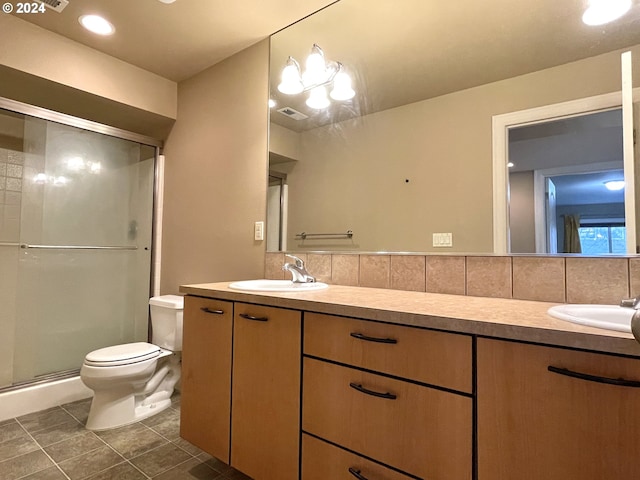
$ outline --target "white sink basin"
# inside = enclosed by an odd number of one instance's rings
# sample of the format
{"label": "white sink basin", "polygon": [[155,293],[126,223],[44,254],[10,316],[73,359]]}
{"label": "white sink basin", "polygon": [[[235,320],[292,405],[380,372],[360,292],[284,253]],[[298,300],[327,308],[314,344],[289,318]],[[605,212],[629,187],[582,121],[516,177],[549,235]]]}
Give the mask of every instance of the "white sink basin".
{"label": "white sink basin", "polygon": [[295,283],[289,280],[273,280],[261,279],[259,280],[251,280],[234,282],[229,285],[229,288],[237,290],[246,291],[282,292],[303,292],[321,290],[329,286],[325,283],[320,282],[304,283]]}
{"label": "white sink basin", "polygon": [[555,318],[578,324],[610,330],[625,332],[631,332],[631,319],[635,311],[633,308],[622,307],[613,305],[566,304],[552,307],[548,310],[548,314]]}

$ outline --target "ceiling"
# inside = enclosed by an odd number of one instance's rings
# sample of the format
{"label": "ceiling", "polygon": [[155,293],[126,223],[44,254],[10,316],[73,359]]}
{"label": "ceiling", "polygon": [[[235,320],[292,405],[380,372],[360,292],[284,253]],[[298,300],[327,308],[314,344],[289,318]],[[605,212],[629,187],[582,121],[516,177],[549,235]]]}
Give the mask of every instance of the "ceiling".
{"label": "ceiling", "polygon": [[553,179],[556,187],[558,205],[582,205],[591,204],[624,203],[624,190],[610,191],[603,185],[608,180],[624,180],[623,161],[622,112],[620,108],[509,129],[509,160],[515,165],[509,169],[510,175],[519,172],[540,170]]}
{"label": "ceiling", "polygon": [[[640,0],[635,0],[631,11],[619,20],[604,26],[590,27],[581,22],[587,0],[471,0],[443,1],[405,0],[399,1],[341,0],[330,7],[272,36],[271,65],[271,93],[280,102],[276,109],[288,106],[309,116],[306,120],[296,121],[274,111],[271,120],[294,131],[303,131],[322,125],[411,103],[486,84],[640,44]],[[341,104],[336,103],[326,110],[316,111],[304,105],[305,95],[285,96],[277,91],[280,72],[290,54],[303,66],[313,42],[321,46],[327,59],[341,62],[354,79],[355,99]]]}
{"label": "ceiling", "polygon": [[[69,0],[68,6],[60,13],[47,9],[45,13],[23,14],[12,13],[17,17],[129,63],[177,82],[188,78],[259,41],[305,16],[331,3],[336,0],[306,0],[302,2],[293,2],[289,0],[178,0],[168,5],[157,0]],[[80,26],[78,19],[80,15],[98,13],[114,24],[116,31],[113,36],[103,37],[90,33]]]}

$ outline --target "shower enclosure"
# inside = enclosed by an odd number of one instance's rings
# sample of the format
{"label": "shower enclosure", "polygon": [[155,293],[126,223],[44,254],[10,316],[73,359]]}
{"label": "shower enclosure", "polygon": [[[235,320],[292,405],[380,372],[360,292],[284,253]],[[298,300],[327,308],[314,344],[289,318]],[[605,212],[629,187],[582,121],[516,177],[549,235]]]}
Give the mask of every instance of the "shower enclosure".
{"label": "shower enclosure", "polygon": [[154,182],[158,142],[154,140],[0,98],[0,250],[0,391],[38,382],[77,374],[86,353],[97,348],[126,342],[147,340],[148,304],[151,277]]}

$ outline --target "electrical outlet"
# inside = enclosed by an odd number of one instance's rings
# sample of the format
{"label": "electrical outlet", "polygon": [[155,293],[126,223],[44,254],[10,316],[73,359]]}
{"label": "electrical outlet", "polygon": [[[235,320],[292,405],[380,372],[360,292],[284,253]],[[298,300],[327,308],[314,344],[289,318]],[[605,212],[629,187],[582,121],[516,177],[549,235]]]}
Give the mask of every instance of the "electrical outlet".
{"label": "electrical outlet", "polygon": [[452,247],[452,233],[433,233],[433,247]]}
{"label": "electrical outlet", "polygon": [[265,240],[264,239],[264,222],[260,221],[254,223],[254,240],[259,241]]}

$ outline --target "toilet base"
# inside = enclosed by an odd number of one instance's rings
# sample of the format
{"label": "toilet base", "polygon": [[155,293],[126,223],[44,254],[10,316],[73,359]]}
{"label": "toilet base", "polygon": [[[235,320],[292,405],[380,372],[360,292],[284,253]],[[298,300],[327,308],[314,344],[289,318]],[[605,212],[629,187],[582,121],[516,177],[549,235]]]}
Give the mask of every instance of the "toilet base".
{"label": "toilet base", "polygon": [[96,392],[93,398],[89,415],[86,425],[86,429],[94,431],[107,430],[132,424],[159,413],[167,408],[171,405],[171,399],[167,398],[158,401],[145,404],[142,401],[137,407],[135,395],[122,392]]}
{"label": "toilet base", "polygon": [[107,430],[132,424],[162,412],[171,405],[171,396],[180,377],[180,356],[174,353],[166,361],[155,373],[142,389],[135,391],[132,385],[124,385],[119,388],[110,388],[102,390],[94,390],[94,395],[85,429],[94,431]]}

